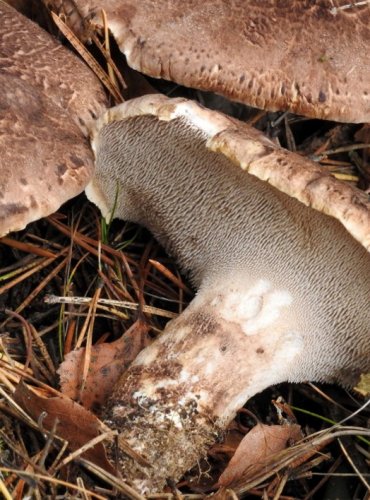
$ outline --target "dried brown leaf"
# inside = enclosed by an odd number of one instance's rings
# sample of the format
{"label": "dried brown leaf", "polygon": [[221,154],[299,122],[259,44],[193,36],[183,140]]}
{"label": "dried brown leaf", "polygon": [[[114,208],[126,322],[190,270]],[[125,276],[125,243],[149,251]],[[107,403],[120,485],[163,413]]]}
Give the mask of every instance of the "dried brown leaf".
{"label": "dried brown leaf", "polygon": [[120,376],[128,367],[136,357],[140,351],[150,343],[150,339],[148,335],[148,327],[141,321],[136,321],[119,339],[111,343],[103,343],[92,346],[91,350],[88,374],[81,393],[85,348],[81,348],[71,352],[66,356],[64,362],[59,366],[58,373],[60,377],[61,392],[73,400],[78,401],[86,408],[92,408],[97,409],[105,403],[111,392],[113,387]]}
{"label": "dried brown leaf", "polygon": [[258,423],[242,440],[224,472],[221,475],[218,482],[218,486],[229,487],[242,478],[244,481],[262,471],[270,461],[270,458],[275,454],[283,450],[292,442],[298,441],[303,437],[300,426],[295,424],[291,425],[277,425],[269,426]]}
{"label": "dried brown leaf", "polygon": [[[97,437],[101,434],[102,426],[100,421],[90,412],[75,402],[66,397],[42,397],[38,395],[25,384],[21,381],[17,386],[14,396],[15,401],[36,421],[41,421],[43,428],[49,431],[53,428],[54,424],[57,418],[56,434],[65,440],[69,442],[69,448],[73,451],[77,450],[93,439]],[[114,468],[109,462],[105,453],[105,449],[102,443],[98,443],[93,447],[84,452],[81,456],[86,459],[89,460],[110,473],[115,474]]]}

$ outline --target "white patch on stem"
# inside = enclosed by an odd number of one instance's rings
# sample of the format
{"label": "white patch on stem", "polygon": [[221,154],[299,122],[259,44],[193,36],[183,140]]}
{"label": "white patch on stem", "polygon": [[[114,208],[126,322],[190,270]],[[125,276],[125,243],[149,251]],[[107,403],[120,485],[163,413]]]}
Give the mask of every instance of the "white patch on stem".
{"label": "white patch on stem", "polygon": [[254,335],[266,328],[272,326],[284,313],[283,309],[289,306],[293,303],[293,298],[290,292],[286,290],[273,288],[272,284],[267,280],[260,280],[248,290],[243,290],[237,289],[228,291],[212,301],[211,305],[217,309],[219,315],[226,321],[237,322],[241,325],[243,332],[247,335]]}

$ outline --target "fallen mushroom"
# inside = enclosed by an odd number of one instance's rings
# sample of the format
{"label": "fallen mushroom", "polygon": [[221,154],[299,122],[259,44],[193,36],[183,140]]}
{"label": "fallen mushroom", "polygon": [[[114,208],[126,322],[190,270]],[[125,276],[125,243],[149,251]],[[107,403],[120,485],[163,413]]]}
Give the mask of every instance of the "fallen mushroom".
{"label": "fallen mushroom", "polygon": [[0,0],[0,85],[1,91],[0,102],[0,237],[11,231],[22,229],[30,222],[56,211],[62,203],[82,192],[93,173],[93,157],[87,137],[89,123],[103,112],[106,106],[106,99],[99,81],[85,65],[75,55],[47,33],[7,4]]}
{"label": "fallen mushroom", "polygon": [[[82,16],[102,25],[101,13],[104,8],[110,29],[131,67],[150,76],[170,80],[188,87],[217,92],[231,99],[264,109],[275,110],[286,110],[312,117],[352,122],[370,122],[370,63],[368,55],[370,40],[370,5],[366,2],[349,2],[345,0],[321,0],[280,2],[243,0],[194,0],[188,3],[171,0],[103,0],[74,0]],[[81,22],[78,16],[69,16],[75,30],[81,32]],[[69,2],[53,0],[58,5]]]}
{"label": "fallen mushroom", "polygon": [[356,226],[356,236],[368,249],[370,234],[370,205],[366,195],[337,181],[308,160],[279,148],[259,132],[240,122],[186,100],[154,95],[130,101],[106,112],[92,131],[92,143],[96,158],[96,174],[86,190],[88,197],[98,205],[105,216],[112,215],[145,225],[177,260],[198,289],[196,297],[179,317],[168,324],[163,335],[141,353],[116,386],[105,413],[107,423],[153,466],[147,469],[118,451],[125,478],[132,479],[141,491],[160,491],[167,478],[178,480],[223,432],[228,423],[247,399],[271,385],[284,381],[299,382],[309,380],[335,382],[351,387],[370,366],[370,255],[335,218],[323,214],[288,196],[258,177],[280,186],[285,178],[286,191],[317,208],[340,218],[351,229]]}

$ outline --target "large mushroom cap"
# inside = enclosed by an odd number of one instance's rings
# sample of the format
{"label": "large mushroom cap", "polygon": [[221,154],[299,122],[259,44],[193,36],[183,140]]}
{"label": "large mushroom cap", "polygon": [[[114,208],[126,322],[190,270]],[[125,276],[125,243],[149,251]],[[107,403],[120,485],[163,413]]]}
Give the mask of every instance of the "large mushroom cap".
{"label": "large mushroom cap", "polygon": [[150,76],[167,79],[187,86],[216,92],[238,101],[260,108],[272,110],[287,110],[312,117],[352,122],[370,122],[370,61],[368,54],[370,43],[370,5],[359,2],[352,3],[345,0],[294,0],[287,2],[240,0],[191,0],[184,2],[169,0],[75,0],[83,15],[95,13],[93,20],[101,22],[101,8],[106,11],[109,26],[130,66]]}
{"label": "large mushroom cap", "polygon": [[[106,111],[93,126],[91,132],[93,149],[97,149],[100,130],[108,123],[146,115],[156,116],[160,120],[168,121],[180,118],[190,126],[200,130],[207,136],[207,149],[222,154],[251,174],[269,183],[280,190],[319,211],[338,219],[361,244],[370,251],[370,202],[366,194],[355,188],[336,179],[322,167],[311,161],[277,146],[260,132],[244,123],[217,112],[201,107],[198,103],[183,99],[169,99],[162,95],[149,95],[127,102]],[[102,190],[99,177],[90,183],[87,189],[87,193],[91,200],[96,203],[106,216],[111,209],[115,199],[114,184],[109,193]],[[111,176],[110,174],[97,172],[97,175]]]}
{"label": "large mushroom cap", "polygon": [[96,122],[92,142],[96,157],[96,171],[86,193],[107,214],[140,223],[148,228],[191,277],[198,294],[186,310],[166,327],[166,331],[139,355],[114,388],[104,413],[108,425],[119,432],[118,443],[127,443],[152,465],[144,468],[115,447],[109,447],[110,455],[122,469],[125,478],[134,482],[142,492],[161,491],[167,478],[176,480],[197,461],[248,398],[269,386],[284,381],[339,381],[347,386],[356,382],[359,374],[370,370],[370,350],[369,335],[370,255],[335,220],[307,207],[256,177],[262,178],[311,205],[339,218],[370,248],[370,205],[364,194],[339,182],[314,163],[278,147],[262,134],[243,123],[184,99],[169,99],[159,94],[129,101],[108,111]]}
{"label": "large mushroom cap", "polygon": [[90,121],[98,116],[105,108],[105,97],[99,82],[86,66],[72,53],[42,29],[0,0],[0,188],[0,236],[14,230],[22,229],[30,222],[53,212],[64,202],[82,191],[93,173],[93,158],[87,138],[87,129]]}

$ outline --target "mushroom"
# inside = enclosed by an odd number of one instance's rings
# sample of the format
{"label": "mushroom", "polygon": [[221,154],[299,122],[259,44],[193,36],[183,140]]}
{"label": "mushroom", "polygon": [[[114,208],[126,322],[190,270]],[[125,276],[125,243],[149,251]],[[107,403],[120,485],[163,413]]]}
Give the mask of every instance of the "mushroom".
{"label": "mushroom", "polygon": [[[178,479],[222,433],[238,408],[252,395],[280,381],[326,380],[352,385],[362,371],[370,370],[369,324],[370,258],[369,202],[366,196],[336,181],[308,161],[283,150],[246,125],[184,100],[168,100],[162,96],[149,96],[110,110],[91,128],[98,169],[86,192],[107,216],[112,211],[116,192],[119,199],[113,215],[146,225],[189,274],[198,293],[190,305],[151,346],[143,351],[115,388],[105,413],[106,421],[119,431],[118,444],[124,439],[153,466],[147,469],[119,450],[119,460],[127,478],[132,479],[141,491],[161,490],[166,478]],[[290,110],[312,116],[355,121],[369,121],[369,64],[365,56],[369,37],[369,7],[334,7],[331,2],[290,3],[288,10],[267,3],[234,2],[235,16],[228,1],[191,1],[179,15],[177,1],[139,2],[98,2],[107,11],[111,29],[132,66],[152,76],[168,78],[190,86],[215,91],[259,107]],[[0,78],[5,92],[0,101],[1,175],[0,233],[24,227],[25,223],[55,210],[61,202],[80,191],[91,174],[92,160],[85,136],[92,118],[104,108],[104,98],[93,77],[71,53],[0,0],[0,64],[5,61]],[[306,31],[316,38],[308,54]],[[273,34],[281,38],[270,53],[269,47]],[[78,0],[86,14],[91,4]],[[229,47],[242,48],[230,58]],[[232,31],[226,29],[232,14]],[[46,195],[39,193],[42,181]],[[16,164],[19,175],[9,166]],[[210,24],[208,16],[217,11]]]}
{"label": "mushroom", "polygon": [[[125,477],[132,480],[142,492],[161,490],[167,478],[178,480],[223,433],[227,425],[247,399],[271,385],[282,382],[325,381],[351,386],[361,373],[370,369],[370,254],[349,233],[333,215],[342,221],[369,250],[370,246],[370,203],[365,194],[334,179],[312,162],[278,147],[259,132],[242,123],[183,99],[169,99],[159,94],[136,99],[109,110],[98,120],[92,131],[92,144],[96,158],[96,173],[85,193],[99,206],[106,217],[111,215],[145,225],[189,275],[197,291],[196,297],[178,318],[169,322],[163,334],[140,354],[116,386],[105,411],[106,423],[119,431],[119,440],[127,442],[151,464],[151,469],[140,465],[122,451],[119,460]],[[301,202],[276,189],[285,183],[286,193],[295,195]],[[117,452],[112,444],[110,451],[112,458]],[[331,215],[322,214],[304,203]]]}
{"label": "mushroom", "polygon": [[[167,0],[74,0],[82,16],[101,24],[101,10],[105,11],[110,29],[131,67],[151,77],[167,79],[189,87],[216,92],[230,98],[259,108],[271,110],[286,110],[312,117],[352,122],[370,122],[370,64],[368,53],[370,42],[370,5],[366,2],[357,2],[322,0],[280,2],[241,0],[194,0],[183,2]],[[78,32],[82,27],[71,18]],[[59,5],[61,0],[53,0]]]}
{"label": "mushroom", "polygon": [[89,123],[106,109],[106,98],[99,81],[85,65],[76,56],[34,23],[0,0],[0,86],[2,90],[0,100],[0,237],[11,231],[22,229],[30,222],[56,211],[62,203],[82,192],[93,173],[94,161],[87,136]]}

